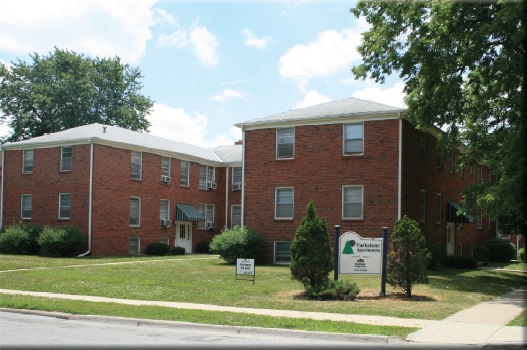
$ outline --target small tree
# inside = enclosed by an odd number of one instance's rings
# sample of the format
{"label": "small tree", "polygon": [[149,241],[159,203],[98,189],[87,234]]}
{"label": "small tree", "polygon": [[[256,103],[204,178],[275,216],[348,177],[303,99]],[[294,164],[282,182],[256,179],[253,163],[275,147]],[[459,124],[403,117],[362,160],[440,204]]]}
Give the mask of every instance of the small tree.
{"label": "small tree", "polygon": [[389,284],[396,288],[400,288],[405,292],[407,297],[411,297],[412,289],[416,283],[428,283],[428,279],[426,271],[431,255],[425,245],[425,240],[421,233],[417,222],[410,219],[405,215],[403,219],[396,221],[394,232],[392,235],[391,251],[387,260],[387,280]]}
{"label": "small tree", "polygon": [[292,256],[290,268],[292,274],[292,278],[301,282],[305,288],[314,288],[327,286],[329,281],[328,275],[333,269],[333,261],[329,242],[327,225],[324,218],[320,219],[316,213],[314,205],[311,200],[307,206],[307,214],[302,220],[296,231],[295,237],[291,245],[291,252]]}
{"label": "small tree", "polygon": [[235,264],[238,258],[251,259],[256,259],[259,254],[265,249],[265,239],[254,230],[246,227],[239,227],[237,226],[232,228],[225,228],[221,233],[213,238],[209,246],[211,251],[216,254],[217,254],[229,264]]}

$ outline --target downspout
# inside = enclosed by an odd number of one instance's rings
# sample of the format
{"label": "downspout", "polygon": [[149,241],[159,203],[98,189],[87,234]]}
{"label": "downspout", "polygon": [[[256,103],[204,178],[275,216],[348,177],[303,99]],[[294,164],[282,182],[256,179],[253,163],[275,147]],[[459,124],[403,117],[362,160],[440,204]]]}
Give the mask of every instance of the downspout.
{"label": "downspout", "polygon": [[228,215],[229,203],[228,199],[229,185],[229,166],[227,166],[226,169],[226,189],[225,212],[225,223],[224,227],[227,228],[228,224]]}
{"label": "downspout", "polygon": [[402,207],[401,209],[402,201],[402,119],[401,112],[398,112],[399,126],[399,150],[398,171],[398,220],[401,220],[401,215]]}
{"label": "downspout", "polygon": [[245,137],[245,132],[243,124],[242,126],[242,183],[241,204],[241,225],[242,229],[244,227],[245,199],[245,142],[246,144]]}
{"label": "downspout", "polygon": [[4,216],[3,214],[4,194],[4,186],[5,170],[5,166],[4,168],[5,162],[5,152],[6,151],[2,150],[2,169],[1,167],[2,175],[1,189],[0,208],[0,229],[4,228],[3,227],[3,220]]}
{"label": "downspout", "polygon": [[90,173],[89,196],[89,211],[88,234],[88,251],[78,256],[78,257],[82,257],[91,254],[92,244],[92,208],[93,186],[93,175],[94,153],[94,144],[92,138],[89,138],[89,142],[91,146],[90,167]]}

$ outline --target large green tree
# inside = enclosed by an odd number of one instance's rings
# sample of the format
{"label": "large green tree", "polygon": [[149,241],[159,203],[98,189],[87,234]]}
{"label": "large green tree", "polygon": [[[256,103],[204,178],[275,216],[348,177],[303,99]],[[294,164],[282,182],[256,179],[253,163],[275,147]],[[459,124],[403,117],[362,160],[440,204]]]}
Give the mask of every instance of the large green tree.
{"label": "large green tree", "polygon": [[489,167],[497,179],[471,185],[462,192],[464,198],[462,209],[477,207],[498,221],[503,232],[513,231],[525,234],[527,226],[527,212],[525,180],[527,172],[525,102],[526,34],[525,23],[527,3],[523,1],[462,2],[443,0],[424,1],[359,1],[351,11],[356,17],[363,16],[371,26],[363,35],[363,40],[358,49],[364,62],[351,70],[358,79],[372,78],[377,82],[384,83],[386,75],[397,74],[405,83],[406,102],[409,112],[409,118],[418,128],[437,126],[443,130],[439,144],[443,154],[461,144],[465,145],[467,151],[459,165],[468,166],[480,162]]}
{"label": "large green tree", "polygon": [[12,133],[2,141],[13,142],[92,123],[114,125],[137,131],[147,131],[150,124],[146,118],[153,104],[152,100],[140,94],[142,86],[138,80],[142,77],[139,69],[122,63],[118,57],[110,58],[91,58],[71,51],[56,49],[46,57],[35,53],[30,56],[33,62],[29,63],[20,60],[9,67],[0,64],[0,122],[7,122],[12,129]]}

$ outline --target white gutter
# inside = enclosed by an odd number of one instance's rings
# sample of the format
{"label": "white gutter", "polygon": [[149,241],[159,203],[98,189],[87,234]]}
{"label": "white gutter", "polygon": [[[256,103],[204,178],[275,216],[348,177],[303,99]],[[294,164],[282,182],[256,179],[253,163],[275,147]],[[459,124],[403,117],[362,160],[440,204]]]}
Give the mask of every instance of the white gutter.
{"label": "white gutter", "polygon": [[93,186],[93,175],[94,153],[94,144],[92,139],[90,138],[89,142],[90,142],[91,146],[90,169],[90,174],[89,197],[89,206],[88,239],[88,251],[78,256],[78,257],[82,257],[90,254],[91,253],[92,245],[92,208]]}
{"label": "white gutter", "polygon": [[227,165],[226,170],[226,194],[225,199],[226,197],[225,204],[225,223],[224,227],[227,228],[228,224],[228,214],[229,204],[228,200],[229,184],[229,168]]}
{"label": "white gutter", "polygon": [[402,197],[402,119],[401,112],[399,112],[399,149],[398,170],[398,220],[401,220],[401,215],[402,207],[401,209]]}
{"label": "white gutter", "polygon": [[4,166],[5,162],[5,152],[2,148],[2,169],[1,167],[2,173],[1,191],[0,206],[0,229],[2,229],[3,225],[3,214],[4,194],[4,188],[5,168]]}
{"label": "white gutter", "polygon": [[242,124],[241,128],[242,130],[242,183],[241,204],[241,225],[242,229],[244,226],[244,222],[245,202],[244,197],[245,199],[245,146],[246,142],[245,137],[245,128]]}

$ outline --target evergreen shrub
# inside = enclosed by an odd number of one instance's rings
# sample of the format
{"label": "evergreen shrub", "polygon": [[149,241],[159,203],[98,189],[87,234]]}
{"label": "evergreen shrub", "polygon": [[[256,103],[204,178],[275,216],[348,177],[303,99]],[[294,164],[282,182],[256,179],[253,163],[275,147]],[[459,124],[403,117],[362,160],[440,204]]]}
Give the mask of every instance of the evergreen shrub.
{"label": "evergreen shrub", "polygon": [[170,246],[168,244],[160,242],[155,242],[150,244],[149,244],[145,252],[145,253],[149,255],[164,256],[170,254],[171,250]]}
{"label": "evergreen shrub", "polygon": [[313,287],[309,285],[305,287],[305,293],[310,299],[331,300],[355,300],[360,291],[360,290],[356,282],[346,281],[334,281],[330,280],[326,285],[317,286]]}
{"label": "evergreen shrub", "polygon": [[525,252],[525,248],[520,248],[518,252],[518,256],[519,260],[525,262],[526,260]]}
{"label": "evergreen shrub", "polygon": [[16,224],[6,228],[5,232],[0,235],[0,244],[2,248],[2,252],[7,253],[13,253],[22,254],[26,253],[30,245],[31,238],[29,234],[24,230],[22,224]]}
{"label": "evergreen shrub", "polygon": [[173,247],[170,251],[172,255],[185,255],[186,251],[184,247],[176,246],[177,247]]}
{"label": "evergreen shrub", "polygon": [[239,227],[238,226],[231,228],[224,228],[222,232],[214,237],[210,243],[209,247],[211,252],[217,254],[229,264],[235,264],[238,258],[247,259],[256,259],[260,253],[264,250],[265,244],[265,239],[254,230],[246,227]]}
{"label": "evergreen shrub", "polygon": [[27,248],[27,253],[31,255],[35,255],[39,253],[40,249],[40,246],[38,242],[39,237],[42,231],[42,227],[38,225],[36,225],[32,223],[22,224],[23,229],[28,233],[29,237],[29,244]]}
{"label": "evergreen shrub", "polygon": [[57,255],[65,257],[73,255],[82,245],[85,239],[85,237],[79,228],[70,225],[66,225],[55,228],[44,226],[38,240],[42,250],[44,253],[52,255]]}
{"label": "evergreen shrub", "polygon": [[427,245],[427,248],[431,255],[430,261],[427,267],[428,270],[437,270],[437,269],[441,262],[440,258],[441,256],[440,245],[436,244],[430,244],[432,245]]}
{"label": "evergreen shrub", "polygon": [[515,246],[511,242],[497,237],[493,237],[488,240],[485,244],[489,249],[489,262],[505,262],[509,261],[514,258],[515,250]]}
{"label": "evergreen shrub", "polygon": [[484,244],[477,247],[476,250],[474,257],[476,261],[481,262],[482,262],[486,265],[489,261],[490,251],[490,249]]}
{"label": "evergreen shrub", "polygon": [[196,253],[204,253],[209,254],[210,252],[210,241],[201,241],[197,243],[196,249]]}

